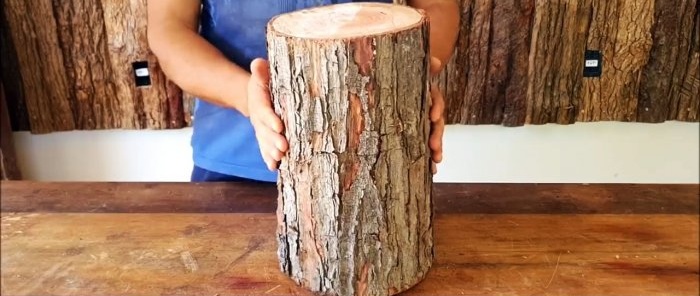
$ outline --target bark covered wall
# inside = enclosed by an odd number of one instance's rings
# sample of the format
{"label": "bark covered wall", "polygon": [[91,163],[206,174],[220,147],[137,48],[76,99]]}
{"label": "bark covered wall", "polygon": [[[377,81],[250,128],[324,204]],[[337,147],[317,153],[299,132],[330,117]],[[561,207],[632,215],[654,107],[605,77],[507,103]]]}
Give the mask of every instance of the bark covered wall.
{"label": "bark covered wall", "polygon": [[[700,58],[700,20],[697,0],[642,0],[636,1],[614,0],[461,0],[461,30],[454,57],[441,76],[441,84],[446,95],[449,123],[468,124],[502,124],[508,126],[551,123],[568,124],[576,122],[611,121],[662,122],[666,120],[699,121],[700,88],[698,62]],[[583,77],[586,50],[599,51],[602,55],[602,75],[598,77]]]}
{"label": "bark covered wall", "polygon": [[[29,129],[34,133],[45,133],[78,129],[85,130],[122,128],[129,129],[154,129],[177,128],[185,126],[181,91],[163,75],[154,56],[149,51],[146,36],[146,0],[128,1],[106,0],[97,1],[79,0],[62,1],[42,0],[33,1],[6,0],[3,9],[5,34],[3,38],[9,41],[2,51],[8,53],[6,58],[8,66],[3,68],[3,80],[10,89],[8,99],[15,130]],[[150,84],[137,85],[133,63],[147,62]],[[26,105],[26,110],[19,109]]]}
{"label": "bark covered wall", "polygon": [[[507,126],[554,123],[561,124],[596,121],[659,122],[670,120],[699,122],[700,118],[700,16],[697,0],[459,0],[462,18],[460,34],[454,57],[440,76],[442,88],[446,95],[448,124],[501,124]],[[163,75],[146,42],[146,0],[125,1],[109,0],[92,1],[82,0],[7,0],[2,2],[1,50],[2,56],[2,79],[13,129],[42,133],[78,129],[84,130],[117,128],[136,129],[180,128],[191,124],[191,100]],[[598,77],[583,77],[585,50],[597,50],[602,54],[602,75]],[[136,87],[132,62],[148,61],[151,86]]]}

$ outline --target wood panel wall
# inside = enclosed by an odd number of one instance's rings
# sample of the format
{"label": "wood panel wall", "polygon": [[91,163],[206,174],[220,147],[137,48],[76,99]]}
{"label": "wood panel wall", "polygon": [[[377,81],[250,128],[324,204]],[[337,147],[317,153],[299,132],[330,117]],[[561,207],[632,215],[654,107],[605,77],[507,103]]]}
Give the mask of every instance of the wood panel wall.
{"label": "wood panel wall", "polygon": [[[461,0],[461,29],[455,55],[439,80],[448,102],[448,122],[455,124],[502,124],[506,126],[553,123],[560,124],[600,121],[643,122],[662,122],[667,120],[700,121],[700,74],[698,66],[700,58],[700,16],[696,0]],[[583,77],[585,50],[601,51],[602,57],[602,77]]]}
{"label": "wood panel wall", "polygon": [[[528,124],[571,124],[577,122],[608,121],[657,123],[669,120],[700,122],[700,14],[696,0],[460,0],[462,22],[455,55],[438,79],[446,96],[448,124],[496,124],[508,126],[520,126]],[[164,76],[146,43],[146,0],[121,1],[115,0],[90,1],[86,0],[6,0],[2,2],[2,45],[2,77],[13,129],[42,133],[78,129],[160,129],[185,127],[191,124],[191,99]],[[596,50],[602,52],[602,77],[583,77],[585,50]],[[153,85],[146,87],[136,87],[131,63],[147,60]]]}
{"label": "wood panel wall", "polygon": [[[123,1],[115,0],[74,0],[64,1],[42,0],[31,1],[19,0],[5,0],[3,9],[7,30],[5,38],[11,40],[13,47],[8,49],[9,60],[14,60],[16,67],[3,67],[3,80],[8,80],[13,92],[8,98],[15,130],[27,128],[34,133],[47,133],[57,131],[107,129],[123,128],[128,129],[154,129],[177,128],[185,126],[181,91],[164,76],[148,47],[146,37],[146,0]],[[138,87],[135,83],[133,63],[146,61],[149,65],[151,85]],[[22,106],[26,106],[28,126],[23,124]]]}

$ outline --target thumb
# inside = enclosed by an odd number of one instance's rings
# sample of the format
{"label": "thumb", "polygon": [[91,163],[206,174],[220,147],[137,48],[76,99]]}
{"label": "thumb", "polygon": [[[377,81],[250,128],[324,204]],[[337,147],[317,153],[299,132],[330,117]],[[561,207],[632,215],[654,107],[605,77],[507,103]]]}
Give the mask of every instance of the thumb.
{"label": "thumb", "polygon": [[442,63],[443,62],[439,59],[435,57],[431,57],[430,69],[431,75],[435,75],[439,73],[441,69]]}
{"label": "thumb", "polygon": [[270,74],[269,73],[269,64],[267,60],[261,58],[257,58],[252,61],[250,66],[251,72],[251,77],[255,82],[255,83],[261,85],[259,86],[267,87],[269,79]]}

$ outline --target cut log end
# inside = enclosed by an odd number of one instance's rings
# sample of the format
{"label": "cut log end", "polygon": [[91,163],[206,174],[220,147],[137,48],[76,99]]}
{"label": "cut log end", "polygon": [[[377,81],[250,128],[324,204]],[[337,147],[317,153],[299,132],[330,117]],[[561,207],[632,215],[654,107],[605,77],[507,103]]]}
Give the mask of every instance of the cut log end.
{"label": "cut log end", "polygon": [[270,29],[280,35],[305,39],[348,39],[378,35],[389,34],[417,26],[425,19],[421,11],[406,6],[380,3],[346,3],[312,8],[281,15],[273,19],[270,24]]}

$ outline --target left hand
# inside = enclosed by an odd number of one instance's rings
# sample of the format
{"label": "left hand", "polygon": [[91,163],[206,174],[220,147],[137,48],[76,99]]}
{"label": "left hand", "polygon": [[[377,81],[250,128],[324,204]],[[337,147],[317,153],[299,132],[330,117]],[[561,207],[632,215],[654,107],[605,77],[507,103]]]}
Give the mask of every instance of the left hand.
{"label": "left hand", "polygon": [[[445,104],[443,95],[436,83],[431,82],[431,90],[430,94],[432,103],[430,110],[431,130],[429,138],[429,146],[431,150],[431,172],[435,175],[437,172],[437,164],[441,162],[443,157],[442,142],[445,126],[445,120],[444,116]],[[430,68],[431,79],[440,72],[441,67],[441,63],[439,59],[432,57]]]}

